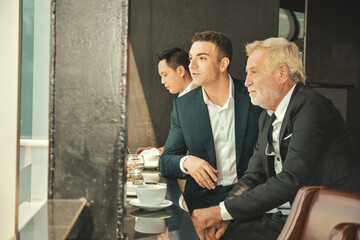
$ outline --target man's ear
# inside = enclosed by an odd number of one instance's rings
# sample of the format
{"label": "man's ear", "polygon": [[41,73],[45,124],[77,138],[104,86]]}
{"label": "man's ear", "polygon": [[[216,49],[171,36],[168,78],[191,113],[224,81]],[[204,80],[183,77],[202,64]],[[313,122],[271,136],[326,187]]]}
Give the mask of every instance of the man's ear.
{"label": "man's ear", "polygon": [[184,66],[180,65],[181,66],[178,66],[176,70],[180,75],[182,77],[184,77],[185,73],[185,69]]}
{"label": "man's ear", "polygon": [[221,60],[220,64],[220,68],[221,72],[222,72],[226,71],[230,63],[230,62],[229,58],[225,57]]}
{"label": "man's ear", "polygon": [[285,64],[283,63],[278,66],[279,74],[278,72],[280,79],[280,83],[284,83],[290,78],[290,74],[288,66]]}

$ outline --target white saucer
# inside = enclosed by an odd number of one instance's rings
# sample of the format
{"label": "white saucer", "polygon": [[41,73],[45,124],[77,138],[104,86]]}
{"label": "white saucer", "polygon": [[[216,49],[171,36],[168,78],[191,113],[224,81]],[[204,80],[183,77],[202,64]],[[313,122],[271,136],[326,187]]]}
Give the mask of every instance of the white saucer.
{"label": "white saucer", "polygon": [[137,209],[133,211],[132,211],[129,215],[136,218],[137,217],[143,218],[160,219],[164,219],[169,218],[173,215],[172,214],[171,212],[164,209],[163,210],[150,212],[151,211],[145,211],[141,209]]}
{"label": "white saucer", "polygon": [[162,204],[158,205],[145,205],[140,203],[139,199],[133,199],[132,201],[131,199],[129,203],[134,206],[149,211],[154,211],[171,206],[173,203],[172,201],[168,200],[164,200]]}

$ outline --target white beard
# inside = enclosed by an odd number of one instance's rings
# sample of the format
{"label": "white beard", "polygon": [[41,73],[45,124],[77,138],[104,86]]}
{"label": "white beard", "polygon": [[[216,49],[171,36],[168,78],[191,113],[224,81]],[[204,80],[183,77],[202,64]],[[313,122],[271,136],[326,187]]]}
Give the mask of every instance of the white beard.
{"label": "white beard", "polygon": [[266,81],[266,85],[264,87],[261,92],[256,91],[255,96],[250,95],[252,104],[258,106],[259,106],[265,109],[270,109],[274,106],[276,106],[276,104],[280,98],[281,97],[281,93],[272,87],[275,85],[273,80],[270,76]]}

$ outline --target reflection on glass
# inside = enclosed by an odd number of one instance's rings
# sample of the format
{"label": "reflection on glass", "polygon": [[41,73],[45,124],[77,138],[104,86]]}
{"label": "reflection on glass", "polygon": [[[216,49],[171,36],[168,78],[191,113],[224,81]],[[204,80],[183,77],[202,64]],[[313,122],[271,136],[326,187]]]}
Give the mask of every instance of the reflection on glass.
{"label": "reflection on glass", "polygon": [[29,226],[38,224],[33,217],[45,203],[47,199],[48,154],[48,120],[49,78],[50,36],[50,0],[29,0],[23,1],[22,22],[21,57],[21,96],[20,137],[19,201],[19,231],[29,222]]}
{"label": "reflection on glass", "polygon": [[279,23],[278,36],[281,37],[286,38],[287,40],[295,42],[295,43],[298,47],[300,51],[299,53],[304,65],[304,59],[303,55],[304,47],[304,17],[305,17],[304,13],[292,11],[285,9],[280,8],[279,11]]}
{"label": "reflection on glass", "polygon": [[[279,11],[279,25],[278,36],[281,37],[287,38],[289,35],[290,31],[292,27],[291,25],[293,21],[297,21],[299,29],[298,30],[298,35],[294,37],[298,39],[303,39],[304,35],[304,13],[298,12],[293,11],[291,15],[287,12],[290,11],[285,9],[280,8]],[[289,17],[294,17],[297,19],[289,19]]]}

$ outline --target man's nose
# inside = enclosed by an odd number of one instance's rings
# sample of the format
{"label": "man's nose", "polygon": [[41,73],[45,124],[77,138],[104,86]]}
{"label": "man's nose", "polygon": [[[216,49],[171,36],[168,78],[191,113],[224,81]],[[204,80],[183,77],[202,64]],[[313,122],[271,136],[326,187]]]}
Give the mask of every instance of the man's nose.
{"label": "man's nose", "polygon": [[251,85],[251,79],[249,75],[249,74],[246,75],[245,86],[248,87]]}
{"label": "man's nose", "polygon": [[197,64],[195,60],[193,58],[191,61],[190,59],[189,67],[190,69],[194,69],[197,68]]}
{"label": "man's nose", "polygon": [[162,76],[161,78],[161,84],[165,84],[166,81],[165,80]]}

